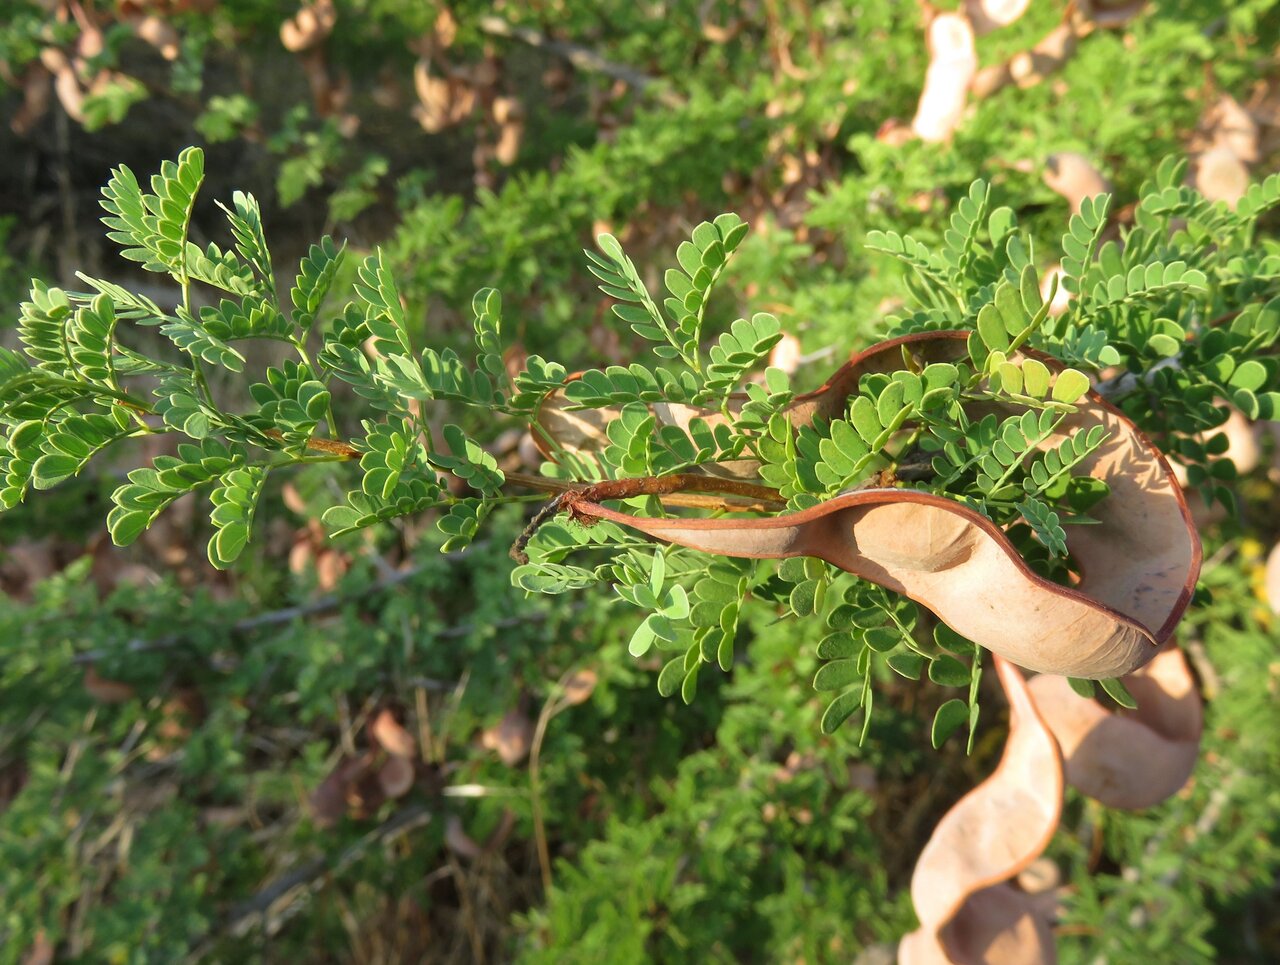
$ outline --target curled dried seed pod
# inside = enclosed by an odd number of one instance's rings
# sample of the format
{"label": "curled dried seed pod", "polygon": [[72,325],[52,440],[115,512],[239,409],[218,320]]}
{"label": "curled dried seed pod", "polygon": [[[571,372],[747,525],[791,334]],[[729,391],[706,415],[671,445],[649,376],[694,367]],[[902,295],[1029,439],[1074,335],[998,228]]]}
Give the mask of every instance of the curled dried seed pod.
{"label": "curled dried seed pod", "polygon": [[494,99],[491,106],[491,117],[498,126],[498,139],[494,149],[496,159],[505,166],[509,166],[515,162],[523,136],[525,124],[523,107],[517,98],[505,96],[501,96]]}
{"label": "curled dried seed pod", "polygon": [[19,136],[25,136],[40,118],[47,112],[53,89],[51,74],[38,64],[33,64],[25,73],[21,84],[23,95],[23,103],[12,115],[10,121],[11,130]]}
{"label": "curled dried seed pod", "polygon": [[933,18],[927,30],[930,59],[916,114],[910,127],[924,141],[943,141],[949,138],[960,121],[965,106],[967,91],[977,69],[977,60],[972,26],[962,14],[942,13]]}
{"label": "curled dried seed pod", "polygon": [[76,42],[76,53],[80,58],[90,59],[101,54],[105,48],[104,36],[102,30],[93,26],[83,26]]}
{"label": "curled dried seed pod", "polygon": [[471,114],[476,102],[475,88],[465,81],[432,73],[430,60],[422,58],[414,66],[414,82],[419,104],[414,111],[414,116],[428,133],[436,133],[460,122]]}
{"label": "curled dried seed pod", "polygon": [[[1200,545],[1184,498],[1164,458],[1130,421],[1092,392],[1040,447],[1055,448],[1071,433],[1100,426],[1109,434],[1105,442],[1078,465],[1080,471],[1108,483],[1110,495],[1090,511],[1100,525],[1073,527],[1066,541],[1083,574],[1074,588],[1053,584],[1031,571],[1002,530],[984,516],[945,496],[905,489],[871,488],[842,494],[805,511],[764,518],[696,519],[642,517],[617,512],[592,502],[590,488],[563,501],[563,505],[586,518],[605,518],[661,539],[715,554],[752,558],[817,557],[920,602],[959,633],[1019,665],[1040,672],[1091,678],[1119,677],[1145,664],[1172,632],[1188,604],[1201,563]],[[964,356],[966,332],[917,334],[884,342],[855,357],[819,390],[797,399],[787,411],[794,424],[805,424],[816,416],[840,417],[862,374],[897,370],[905,349],[922,365]],[[580,423],[595,434],[609,417],[606,410],[585,411],[596,422]],[[1053,372],[1062,366],[1049,357],[1038,357]],[[660,422],[674,417],[655,406]]]}
{"label": "curled dried seed pod", "polygon": [[1186,783],[1197,759],[1203,719],[1200,696],[1185,658],[1179,649],[1169,644],[1153,660],[1123,680],[1138,705],[1133,711],[1110,711],[1092,699],[1079,696],[1061,676],[1038,676],[1028,684],[1036,705],[1062,750],[1068,783],[1109,807],[1139,809],[1156,805],[1178,791]]}
{"label": "curled dried seed pod", "polygon": [[54,88],[59,100],[67,114],[78,123],[84,121],[83,105],[85,94],[73,68],[68,64],[56,72],[54,76]]}
{"label": "curled dried seed pod", "polygon": [[1027,895],[1008,882],[1039,857],[1059,825],[1064,784],[1062,762],[1054,738],[1039,715],[1020,670],[996,656],[996,671],[1010,705],[1009,733],[1003,755],[993,774],[962,798],[942,817],[921,854],[911,881],[911,897],[922,927],[904,938],[898,951],[901,965],[937,962],[983,962],[1017,965],[1054,961],[1055,955],[1044,899]]}

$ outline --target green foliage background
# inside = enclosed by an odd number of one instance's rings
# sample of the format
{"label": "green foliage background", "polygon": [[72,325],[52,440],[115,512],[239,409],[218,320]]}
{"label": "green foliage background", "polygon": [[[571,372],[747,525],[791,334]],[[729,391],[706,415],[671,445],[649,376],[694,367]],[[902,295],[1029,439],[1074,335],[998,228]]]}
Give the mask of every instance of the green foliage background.
{"label": "green foliage background", "polygon": [[[0,524],[7,590],[0,615],[0,962],[18,962],[43,934],[67,961],[283,960],[847,961],[914,926],[905,883],[935,819],[992,766],[1001,748],[998,721],[984,722],[970,756],[956,740],[934,752],[928,725],[944,696],[935,686],[890,675],[865,745],[851,728],[823,734],[813,646],[764,604],[743,609],[733,673],[706,675],[690,707],[656,693],[657,658],[627,656],[635,615],[602,592],[526,599],[510,586],[506,548],[524,521],[511,507],[495,513],[481,542],[442,557],[434,519],[406,519],[336,542],[351,564],[335,587],[318,587],[318,551],[294,572],[288,558],[311,514],[338,490],[323,464],[298,475],[286,509],[280,481],[268,481],[259,518],[275,520],[228,577],[204,565],[200,514],[124,552],[99,547],[112,475],[78,479]],[[658,268],[698,221],[732,209],[752,225],[709,308],[709,328],[768,311],[820,358],[799,376],[815,385],[850,347],[864,344],[904,294],[906,269],[864,247],[868,231],[895,231],[937,244],[953,205],[980,176],[1054,257],[1068,209],[1040,178],[1049,153],[1075,149],[1096,160],[1126,204],[1167,154],[1183,153],[1206,105],[1275,82],[1280,15],[1274,2],[1159,2],[1124,30],[1090,35],[1058,75],[975,103],[950,145],[887,145],[874,137],[885,118],[911,116],[927,60],[915,5],[840,2],[503,5],[501,16],[655,77],[643,92],[583,71],[558,98],[537,83],[555,56],[480,30],[493,4],[457,3],[456,59],[475,63],[496,46],[508,90],[524,94],[527,130],[515,164],[472,182],[470,155],[481,121],[431,135],[372,96],[382,68],[411,86],[412,42],[437,22],[435,4],[348,0],[327,49],[332,69],[349,73],[361,131],[350,139],[311,106],[299,65],[278,47],[279,4],[240,1],[175,15],[183,53],[168,64],[123,32],[109,33],[104,62],[135,66],[145,93],[88,132],[53,114],[23,139],[4,133],[1,292],[14,307],[31,272],[53,280],[93,261],[100,276],[132,280],[131,268],[98,242],[91,200],[121,160],[149,173],[186,143],[207,143],[209,184],[195,210],[198,229],[211,234],[233,187],[255,191],[275,254],[298,258],[322,227],[347,237],[360,256],[380,242],[416,345],[463,349],[473,338],[468,308],[477,289],[500,289],[505,318],[527,350],[581,369],[629,359],[638,341],[609,319],[580,252],[600,229],[617,233],[642,272]],[[1277,538],[1278,489],[1264,469],[1234,483],[1243,517],[1206,528],[1205,602],[1181,628],[1209,697],[1203,760],[1187,790],[1151,812],[1122,815],[1074,797],[1052,851],[1069,886],[1060,947],[1064,961],[1268,961],[1280,956],[1275,890],[1280,777],[1277,622],[1258,597],[1261,558]],[[306,802],[343,754],[363,745],[368,716],[389,705],[431,741],[425,777],[407,798],[321,829]],[[587,668],[599,675],[589,699],[548,719],[534,776],[526,758],[509,767],[481,738],[508,714],[533,723],[568,674]],[[16,77],[50,38],[73,34],[34,2],[0,26],[0,54]],[[979,40],[984,64],[1030,45],[1058,20],[1062,5],[1038,2],[1021,22]],[[58,201],[78,236],[71,251],[39,234],[38,188]],[[544,893],[534,841],[536,798],[555,862]],[[129,685],[127,699],[108,703],[84,675],[89,664],[97,678]],[[199,708],[175,731],[174,695],[195,693]],[[491,849],[468,853],[457,833],[482,843],[513,820]],[[422,815],[406,834],[385,833],[410,808]],[[1274,221],[1263,223],[1258,241],[1275,255]],[[744,22],[720,43],[704,27]],[[136,563],[132,580],[105,579],[103,572]],[[29,170],[48,161],[61,187]],[[251,65],[250,95],[232,80]],[[253,903],[280,880],[297,886]],[[410,569],[389,581],[386,560]]]}

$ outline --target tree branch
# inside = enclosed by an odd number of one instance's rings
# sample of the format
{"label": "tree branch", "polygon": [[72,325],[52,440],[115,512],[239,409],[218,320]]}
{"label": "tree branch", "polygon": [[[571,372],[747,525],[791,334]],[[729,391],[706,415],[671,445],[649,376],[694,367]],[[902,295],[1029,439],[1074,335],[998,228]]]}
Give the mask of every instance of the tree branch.
{"label": "tree branch", "polygon": [[621,81],[639,92],[655,96],[658,101],[669,107],[683,106],[685,99],[670,89],[666,81],[652,77],[632,67],[611,62],[590,48],[570,42],[555,40],[540,32],[529,27],[515,26],[496,16],[484,16],[479,21],[479,29],[487,35],[517,40],[535,48],[542,49],[561,57],[580,70],[602,74]]}

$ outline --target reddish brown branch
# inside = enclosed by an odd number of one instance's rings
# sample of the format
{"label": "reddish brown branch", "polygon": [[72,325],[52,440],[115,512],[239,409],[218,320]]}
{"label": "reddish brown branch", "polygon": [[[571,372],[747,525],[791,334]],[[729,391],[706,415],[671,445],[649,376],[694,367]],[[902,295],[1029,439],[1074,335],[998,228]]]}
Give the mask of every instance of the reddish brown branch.
{"label": "reddish brown branch", "polygon": [[[583,485],[532,477],[511,478],[521,474],[507,474],[508,481],[540,488],[547,484],[563,487],[561,492],[540,509],[512,546],[509,556],[519,564],[528,563],[527,544],[540,526],[548,519],[562,512],[568,512],[573,519],[589,524],[595,519],[582,505],[597,504],[604,501],[649,496],[659,496],[664,506],[709,509],[737,512],[768,512],[786,507],[778,490],[737,480],[689,473],[658,477],[642,477],[604,481]],[[722,493],[733,498],[710,496],[705,493]]]}

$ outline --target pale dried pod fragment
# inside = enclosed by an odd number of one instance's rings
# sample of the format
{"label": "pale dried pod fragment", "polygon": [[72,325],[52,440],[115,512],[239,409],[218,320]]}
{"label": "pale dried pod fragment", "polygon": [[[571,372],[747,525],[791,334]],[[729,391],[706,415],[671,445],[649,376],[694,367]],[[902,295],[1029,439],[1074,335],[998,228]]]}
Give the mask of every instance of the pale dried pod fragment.
{"label": "pale dried pod fragment", "polygon": [[803,354],[800,341],[795,335],[785,331],[781,338],[771,351],[768,362],[768,366],[776,368],[789,375],[794,374],[799,368]]}
{"label": "pale dried pod fragment", "polygon": [[1215,145],[1202,153],[1193,161],[1192,185],[1210,201],[1224,201],[1232,210],[1248,189],[1250,182],[1248,170],[1243,160],[1227,145]]}
{"label": "pale dried pod fragment", "polygon": [[1110,183],[1085,156],[1074,152],[1060,152],[1049,156],[1046,163],[1043,179],[1052,190],[1066,199],[1070,205],[1073,214],[1079,213],[1083,201],[1087,198],[1112,191]]}
{"label": "pale dried pod fragment", "polygon": [[181,39],[178,33],[170,23],[162,17],[154,15],[147,15],[132,22],[131,26],[136,36],[156,49],[164,59],[171,61],[176,60],[181,50]]}
{"label": "pale dried pod fragment", "polygon": [[899,965],[982,962],[998,965],[1025,965],[1054,961],[1056,954],[1043,903],[1007,883],[1037,859],[1058,827],[1061,812],[1064,783],[1062,761],[1055,740],[1038,712],[1019,669],[995,656],[996,671],[1010,705],[1009,733],[1002,758],[992,775],[966,795],[942,817],[921,854],[911,881],[911,897],[922,927],[904,938],[899,948]]}
{"label": "pale dried pod fragment", "polygon": [[336,24],[337,12],[333,0],[315,0],[302,6],[293,18],[284,22],[280,29],[281,42],[286,49],[296,53],[315,47],[328,37]]}
{"label": "pale dried pod fragment", "polygon": [[1058,887],[1061,882],[1061,871],[1057,863],[1049,858],[1041,857],[1032,863],[1017,876],[1017,882],[1022,891],[1028,894],[1038,894],[1049,892]]}
{"label": "pale dried pod fragment", "polygon": [[1030,4],[1030,0],[965,0],[964,9],[976,34],[981,35],[1013,23],[1025,13]]}
{"label": "pale dried pod fragment", "polygon": [[1148,664],[1123,679],[1138,706],[1134,711],[1111,711],[1094,700],[1077,695],[1062,676],[1037,676],[1029,685],[1036,705],[1062,750],[1069,784],[1108,807],[1139,809],[1154,806],[1177,792],[1188,780],[1199,755],[1199,744],[1203,721],[1201,699],[1183,652],[1169,644]]}
{"label": "pale dried pod fragment", "polygon": [[1242,162],[1255,163],[1260,159],[1259,138],[1260,133],[1257,121],[1237,100],[1225,93],[1205,114],[1201,121],[1214,144],[1228,149]]}
{"label": "pale dried pod fragment", "polygon": [[1264,573],[1264,591],[1267,602],[1273,612],[1280,614],[1280,543],[1278,543],[1272,549],[1268,556]]}
{"label": "pale dried pod fragment", "polygon": [[927,29],[930,60],[921,94],[911,128],[922,140],[936,142],[948,140],[960,122],[966,103],[967,91],[977,69],[977,59],[973,30],[967,18],[956,13],[943,13],[934,17]]}
{"label": "pale dried pod fragment", "polygon": [[[1237,408],[1218,398],[1214,404],[1229,406],[1230,412],[1227,421],[1215,429],[1197,434],[1196,439],[1203,444],[1220,434],[1225,435],[1228,447],[1218,458],[1231,460],[1241,475],[1254,471],[1261,460],[1260,434],[1264,431],[1260,425],[1250,422]],[[1170,460],[1174,475],[1180,486],[1188,488],[1189,480],[1185,464],[1175,458]]]}

